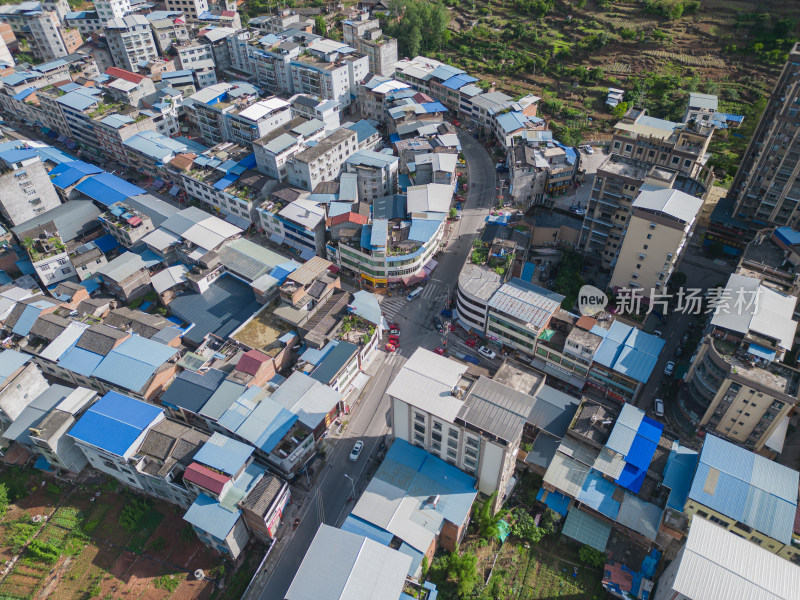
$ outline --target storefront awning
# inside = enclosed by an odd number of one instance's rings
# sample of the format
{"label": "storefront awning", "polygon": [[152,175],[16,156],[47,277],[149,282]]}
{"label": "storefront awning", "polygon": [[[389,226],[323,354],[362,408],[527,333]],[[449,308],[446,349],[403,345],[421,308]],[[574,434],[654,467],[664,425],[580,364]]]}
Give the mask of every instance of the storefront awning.
{"label": "storefront awning", "polygon": [[180,190],[180,187],[177,185],[173,185],[169,191],[169,194],[172,196],[176,196]]}
{"label": "storefront awning", "polygon": [[269,237],[270,241],[274,243],[279,245],[284,243],[284,238],[281,236],[277,234],[270,234]]}
{"label": "storefront awning", "polygon": [[424,271],[414,275],[403,277],[402,280],[405,285],[408,286],[414,285],[427,279],[427,275]]}
{"label": "storefront awning", "polygon": [[429,274],[435,269],[438,264],[437,260],[431,259],[424,265],[423,270],[428,274]]}

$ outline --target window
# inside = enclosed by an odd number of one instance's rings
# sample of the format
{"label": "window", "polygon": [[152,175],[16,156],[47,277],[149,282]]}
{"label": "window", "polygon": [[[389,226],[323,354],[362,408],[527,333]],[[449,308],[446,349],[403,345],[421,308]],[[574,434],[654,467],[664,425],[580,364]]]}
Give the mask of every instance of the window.
{"label": "window", "polygon": [[698,510],[696,514],[701,517],[704,518],[708,518],[708,513],[704,511]]}
{"label": "window", "polygon": [[418,445],[423,445],[424,443],[424,436],[423,436],[419,434],[415,434],[414,439],[414,443]]}
{"label": "window", "polygon": [[452,438],[458,439],[458,430],[454,429],[449,429],[449,436]]}
{"label": "window", "polygon": [[470,446],[477,449],[480,445],[479,440],[476,438],[468,437],[467,436],[466,441],[467,446]]}
{"label": "window", "polygon": [[441,442],[442,440],[442,436],[441,434],[434,431],[431,435],[432,439],[438,442]]}
{"label": "window", "polygon": [[441,444],[438,442],[433,441],[431,445],[434,450],[438,452],[442,451],[441,450]]}
{"label": "window", "polygon": [[439,422],[434,421],[433,424],[433,430],[436,431],[441,431],[442,429],[442,424]]}
{"label": "window", "polygon": [[448,446],[451,448],[457,449],[458,447],[458,443],[456,440],[450,439],[448,441]]}
{"label": "window", "polygon": [[457,455],[455,451],[451,449],[448,449],[447,453],[448,459],[455,459]]}
{"label": "window", "polygon": [[713,516],[708,517],[709,520],[726,528],[728,528],[730,524],[727,522],[717,517],[712,515]]}
{"label": "window", "polygon": [[415,413],[414,416],[415,421],[422,423],[426,422],[425,421],[425,416],[419,413]]}
{"label": "window", "polygon": [[421,425],[417,423],[414,424],[414,429],[415,431],[423,434],[425,433],[425,429],[424,425]]}

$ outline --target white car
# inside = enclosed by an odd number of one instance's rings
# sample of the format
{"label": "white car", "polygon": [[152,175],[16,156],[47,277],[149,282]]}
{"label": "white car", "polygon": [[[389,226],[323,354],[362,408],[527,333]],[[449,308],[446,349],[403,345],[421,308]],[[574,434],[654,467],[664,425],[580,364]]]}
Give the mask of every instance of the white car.
{"label": "white car", "polygon": [[571,206],[569,209],[570,212],[576,215],[581,216],[585,215],[587,210],[579,206]]}
{"label": "white car", "polygon": [[658,398],[654,400],[654,408],[656,416],[661,417],[665,416],[664,415],[664,404],[662,399]]}
{"label": "white car", "polygon": [[590,155],[594,153],[592,146],[587,144],[583,146],[584,151],[588,154],[590,154]]}
{"label": "white car", "polygon": [[364,445],[364,441],[359,440],[355,444],[349,456],[351,462],[356,462],[359,457]]}
{"label": "white car", "polygon": [[481,346],[478,351],[480,354],[489,359],[493,359],[496,358],[496,353],[487,347],[485,346]]}
{"label": "white car", "polygon": [[674,373],[675,364],[673,361],[668,361],[665,366],[664,371],[664,375],[666,376],[670,376]]}

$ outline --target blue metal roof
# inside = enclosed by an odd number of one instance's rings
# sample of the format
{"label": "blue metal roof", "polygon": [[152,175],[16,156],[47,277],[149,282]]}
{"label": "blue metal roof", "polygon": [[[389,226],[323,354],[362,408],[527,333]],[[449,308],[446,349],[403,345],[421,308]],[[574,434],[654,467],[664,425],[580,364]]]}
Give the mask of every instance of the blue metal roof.
{"label": "blue metal roof", "polygon": [[345,126],[349,129],[357,133],[357,142],[360,143],[368,139],[374,135],[379,135],[378,129],[374,126],[372,121],[366,119],[363,119]]}
{"label": "blue metal roof", "polygon": [[102,355],[85,350],[81,348],[74,347],[63,355],[58,363],[61,367],[78,374],[86,377],[90,377],[96,368],[104,358]]}
{"label": "blue metal roof", "polygon": [[322,349],[310,348],[307,349],[301,354],[300,358],[304,361],[316,366],[335,348],[338,343],[338,340],[330,340]]}
{"label": "blue metal roof", "polygon": [[390,154],[387,154],[370,150],[360,150],[349,157],[346,161],[347,164],[373,167],[380,168],[385,168],[390,165],[399,161],[399,158]]}
{"label": "blue metal roof", "polygon": [[442,85],[450,89],[457,90],[466,85],[472,83],[479,81],[479,79],[465,74],[460,74],[452,77],[444,81]]}
{"label": "blue metal roof", "polygon": [[774,235],[781,241],[788,246],[800,244],[800,231],[795,230],[790,227],[779,227],[774,231]]}
{"label": "blue metal roof", "polygon": [[408,236],[408,240],[418,241],[422,243],[427,243],[435,235],[439,228],[441,222],[436,220],[418,219],[412,218],[411,225]]}
{"label": "blue metal roof", "polygon": [[699,463],[688,495],[691,499],[713,510],[747,525],[785,544],[791,543],[792,534],[797,506],[799,473],[795,471],[712,435],[706,435]]}
{"label": "blue metal roof", "polygon": [[563,516],[567,515],[571,499],[568,497],[556,491],[549,492],[544,488],[540,488],[536,499],[544,503],[549,508]]}
{"label": "blue metal roof", "polygon": [[118,346],[112,349],[93,372],[93,376],[104,380],[119,387],[133,391],[142,391],[155,373],[157,369],[176,354],[179,350],[137,335],[133,335]]}
{"label": "blue metal roof", "polygon": [[160,408],[147,403],[112,391],[107,393],[82,416],[69,432],[71,437],[116,455],[123,456],[128,452],[144,430],[148,428],[163,412]]}
{"label": "blue metal roof", "polygon": [[214,433],[209,439],[198,451],[194,457],[195,461],[202,464],[232,476],[236,475],[254,451],[253,446],[238,441],[218,433]]}
{"label": "blue metal roof", "polygon": [[110,173],[104,172],[100,174],[91,176],[83,181],[74,188],[87,196],[100,203],[108,206],[117,202],[121,202],[130,197],[140,195],[146,193],[144,190]]}
{"label": "blue metal roof", "polygon": [[609,329],[595,354],[594,360],[599,363],[629,377],[643,383],[647,381],[651,374],[665,343],[662,339],[634,328],[619,321],[614,321]]}
{"label": "blue metal roof", "polygon": [[13,96],[13,99],[17,101],[22,101],[34,92],[36,91],[36,87],[30,87],[32,88],[27,88]]}
{"label": "blue metal roof", "polygon": [[332,218],[339,215],[349,213],[352,208],[352,203],[348,202],[330,202],[328,212],[328,217]]}
{"label": "blue metal roof", "polygon": [[361,236],[360,243],[361,247],[370,250],[374,249],[370,243],[372,232],[372,224],[367,224],[362,227],[361,232]]}
{"label": "blue metal roof", "polygon": [[106,234],[102,236],[93,240],[98,249],[105,254],[119,247],[120,245],[119,241],[115,237],[110,234]]}
{"label": "blue metal roof", "polygon": [[529,119],[520,111],[513,111],[501,114],[496,117],[496,121],[505,133],[510,133],[525,127]]}
{"label": "blue metal roof", "polygon": [[612,497],[617,489],[616,485],[594,472],[590,472],[585,479],[582,489],[578,495],[577,499],[597,511],[612,519],[616,519],[620,509],[621,503]]}
{"label": "blue metal roof", "polygon": [[58,103],[78,111],[83,111],[100,102],[102,98],[98,95],[102,92],[98,89],[94,94],[86,93],[82,90],[76,90],[68,93],[56,99]]}
{"label": "blue metal roof", "polygon": [[437,102],[423,103],[421,105],[424,109],[426,113],[433,113],[442,112],[446,113],[448,110],[441,102],[435,101]]}
{"label": "blue metal roof", "polygon": [[59,164],[51,170],[49,174],[52,182],[55,187],[62,189],[74,184],[87,175],[99,174],[105,172],[101,168],[82,161],[72,161]]}
{"label": "blue metal roof", "polygon": [[44,309],[51,308],[57,304],[54,300],[42,298],[44,299],[26,305],[17,321],[12,329],[12,333],[22,336],[27,336],[35,322]]}
{"label": "blue metal roof", "polygon": [[5,349],[0,354],[0,382],[2,382],[22,366],[32,357],[12,349]]}
{"label": "blue metal roof", "polygon": [[386,531],[353,515],[349,515],[339,528],[345,531],[365,537],[385,546],[390,544],[394,536],[393,534]]}
{"label": "blue metal roof", "polygon": [[372,224],[370,236],[370,244],[371,248],[385,247],[387,243],[388,233],[388,220],[384,219],[375,219]]}
{"label": "blue metal roof", "polygon": [[465,71],[456,67],[450,65],[442,64],[432,71],[430,75],[431,78],[437,78],[444,82],[454,76],[467,73]]}
{"label": "blue metal roof", "polygon": [[[299,418],[276,401],[269,397],[263,399],[253,408],[248,409],[248,403],[242,402],[231,412],[235,413],[229,418],[227,412],[220,421],[233,424],[240,420],[236,416],[242,413],[245,417],[232,431],[267,453],[274,449]],[[226,423],[226,428],[231,429]]]}
{"label": "blue metal roof", "polygon": [[681,445],[676,441],[674,441],[664,472],[663,485],[671,490],[667,502],[667,506],[679,512],[683,512],[699,459],[698,453]]}
{"label": "blue metal roof", "polygon": [[182,518],[199,530],[207,533],[220,540],[225,540],[239,519],[241,514],[240,510],[231,511],[224,508],[216,501],[204,494],[200,494]]}

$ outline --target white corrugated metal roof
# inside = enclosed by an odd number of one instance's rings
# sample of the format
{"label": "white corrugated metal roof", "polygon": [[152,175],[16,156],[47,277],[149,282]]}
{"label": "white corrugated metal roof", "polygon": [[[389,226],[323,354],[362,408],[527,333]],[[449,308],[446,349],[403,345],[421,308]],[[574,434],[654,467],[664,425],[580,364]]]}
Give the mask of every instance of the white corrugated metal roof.
{"label": "white corrugated metal roof", "polygon": [[678,558],[680,562],[672,586],[673,590],[693,600],[723,600],[739,598],[750,600],[797,600],[800,587],[800,567],[699,517],[695,517],[692,521],[686,545]]}
{"label": "white corrugated metal roof", "polygon": [[394,599],[400,597],[411,562],[411,557],[359,535],[321,524],[285,596],[286,600],[370,600],[379,598]]}
{"label": "white corrugated metal roof", "polygon": [[444,357],[419,347],[404,365],[387,390],[388,394],[445,420],[450,423],[456,418],[463,402],[452,395],[452,391],[459,382],[467,367],[460,362]]}
{"label": "white corrugated metal roof", "polygon": [[257,102],[250,106],[240,111],[238,116],[255,121],[257,121],[277,110],[288,109],[289,105],[287,101],[275,97]]}
{"label": "white corrugated metal roof", "polygon": [[686,223],[690,223],[695,219],[703,204],[703,200],[674,189],[642,190],[631,206],[635,208],[641,208],[667,214]]}
{"label": "white corrugated metal roof", "polygon": [[793,296],[784,295],[762,285],[757,278],[736,274],[731,274],[723,294],[713,301],[720,306],[710,322],[714,325],[744,334],[751,331],[776,339],[782,348],[790,349],[798,324],[792,317],[797,299]]}
{"label": "white corrugated metal roof", "polygon": [[41,357],[47,360],[57,362],[64,353],[75,345],[80,337],[89,326],[89,324],[75,321],[71,321],[67,327],[40,353]]}

